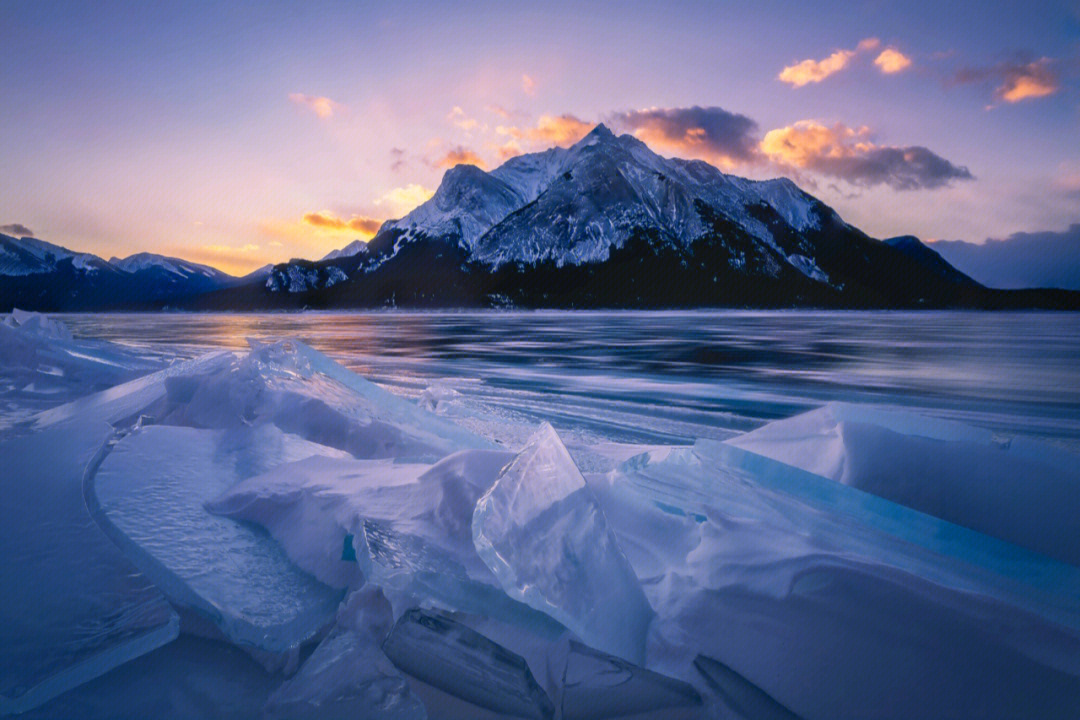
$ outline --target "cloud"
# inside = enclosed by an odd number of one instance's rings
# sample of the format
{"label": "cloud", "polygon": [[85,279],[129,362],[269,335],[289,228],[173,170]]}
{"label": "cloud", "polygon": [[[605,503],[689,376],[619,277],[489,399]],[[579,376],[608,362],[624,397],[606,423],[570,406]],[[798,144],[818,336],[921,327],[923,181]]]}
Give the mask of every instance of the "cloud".
{"label": "cloud", "polygon": [[535,80],[527,74],[523,74],[521,79],[523,92],[530,96],[535,95],[537,85]]}
{"label": "cloud", "polygon": [[461,107],[455,106],[447,116],[447,120],[457,127],[466,131],[471,131],[479,127],[480,123],[474,118],[468,117]]}
{"label": "cloud", "polygon": [[958,241],[938,241],[931,245],[937,251],[949,262],[978,281],[991,287],[1006,288],[1054,287],[1080,290],[1080,223],[1074,223],[1065,231],[1018,232],[1003,239],[989,239],[981,244]]}
{"label": "cloud", "polygon": [[801,87],[808,84],[821,82],[828,77],[844,69],[859,52],[869,51],[877,48],[881,42],[876,38],[868,38],[861,41],[854,50],[837,50],[827,57],[821,60],[807,59],[783,68],[778,75],[778,79],[795,87]]}
{"label": "cloud", "polygon": [[492,146],[501,161],[505,161],[517,156],[522,155],[523,151],[515,140],[510,140],[503,144]]}
{"label": "cloud", "polygon": [[209,265],[234,275],[243,275],[266,263],[268,259],[260,252],[260,246],[253,244],[248,244],[241,246],[236,246],[208,244],[192,247],[176,248],[171,254],[191,261]]}
{"label": "cloud", "polygon": [[418,206],[432,197],[434,191],[418,184],[413,183],[402,187],[394,188],[374,201],[374,205],[385,209],[390,217],[399,218]]}
{"label": "cloud", "polygon": [[898,50],[892,47],[888,47],[881,52],[874,60],[874,64],[885,74],[893,74],[901,72],[911,67],[912,63],[911,59]]}
{"label": "cloud", "polygon": [[26,226],[20,223],[12,223],[10,224],[0,225],[0,232],[14,236],[25,237],[32,237],[34,234],[32,230]]}
{"label": "cloud", "polygon": [[718,107],[705,107],[694,106],[683,108],[655,108],[625,112],[610,116],[608,120],[615,127],[627,130],[651,146],[680,155],[700,158],[727,167],[753,160],[757,154],[757,124],[746,116],[730,112]]}
{"label": "cloud", "polygon": [[486,162],[474,151],[459,145],[450,149],[446,154],[433,163],[433,167],[451,167],[462,164],[474,165],[481,168],[486,168]]}
{"label": "cloud", "polygon": [[761,152],[779,166],[805,170],[841,179],[858,186],[886,185],[897,190],[930,189],[945,186],[955,180],[969,180],[974,178],[967,168],[955,165],[924,147],[918,146],[901,147],[877,145],[871,140],[869,127],[854,129],[838,123],[829,128],[814,121],[801,121],[792,125],[768,131],[760,144]]}
{"label": "cloud", "polygon": [[484,107],[486,112],[497,116],[505,120],[520,120],[525,119],[529,116],[525,112],[516,110],[510,110],[498,104],[489,104]]}
{"label": "cloud", "polygon": [[407,166],[408,162],[405,158],[405,149],[394,147],[390,149],[390,154],[392,159],[391,164],[391,170],[397,172],[403,169]]}
{"label": "cloud", "polygon": [[310,225],[334,231],[352,231],[370,237],[374,236],[383,222],[382,220],[359,215],[354,215],[347,220],[326,212],[319,213],[311,212],[303,215],[303,221]]}
{"label": "cloud", "polygon": [[298,93],[293,93],[288,96],[289,100],[298,105],[303,106],[315,113],[320,118],[327,119],[343,109],[343,106],[326,97],[318,96],[314,96]]}
{"label": "cloud", "polygon": [[961,69],[954,77],[955,82],[962,84],[975,83],[992,80],[998,83],[993,96],[998,100],[1010,103],[1052,95],[1060,89],[1061,85],[1052,59],[1045,57],[1033,61],[1027,57],[1018,57],[987,67]]}
{"label": "cloud", "polygon": [[540,144],[565,146],[573,144],[582,138],[593,128],[595,124],[584,121],[571,114],[565,114],[556,116],[544,114],[539,118],[536,125],[532,127],[523,128],[515,126],[497,126],[496,131],[500,135],[508,136],[517,140],[525,140]]}

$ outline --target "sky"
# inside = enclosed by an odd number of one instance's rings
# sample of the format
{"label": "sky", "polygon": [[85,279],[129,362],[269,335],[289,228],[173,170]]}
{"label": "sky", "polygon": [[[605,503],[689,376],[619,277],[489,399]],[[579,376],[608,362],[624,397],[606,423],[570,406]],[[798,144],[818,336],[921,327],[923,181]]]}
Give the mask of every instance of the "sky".
{"label": "sky", "polygon": [[383,220],[400,216],[432,194],[447,167],[466,161],[491,170],[511,155],[572,143],[597,122],[636,135],[662,155],[703,158],[734,174],[757,178],[787,175],[874,237],[913,234],[925,239],[979,242],[1020,233],[1061,232],[1080,221],[1080,2],[611,2],[478,3],[72,2],[0,0],[0,228],[108,257],[147,251],[179,256],[239,273],[294,257],[316,258],[357,238],[369,239]]}

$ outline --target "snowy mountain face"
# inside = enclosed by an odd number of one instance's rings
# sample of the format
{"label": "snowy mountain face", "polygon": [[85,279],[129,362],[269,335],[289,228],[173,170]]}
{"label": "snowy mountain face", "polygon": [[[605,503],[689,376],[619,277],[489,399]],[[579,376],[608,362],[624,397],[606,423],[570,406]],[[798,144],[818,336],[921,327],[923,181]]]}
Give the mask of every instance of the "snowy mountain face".
{"label": "snowy mountain face", "polygon": [[237,284],[240,280],[211,267],[179,259],[148,253],[140,253],[123,259],[113,258],[109,261],[88,253],[80,253],[31,237],[16,238],[0,234],[0,312],[16,307],[28,307],[44,310],[72,310],[135,306],[204,293]]}
{"label": "snowy mountain face", "polygon": [[355,240],[342,248],[332,251],[323,257],[322,260],[334,260],[353,256],[362,253],[368,252],[367,243],[360,240]]}
{"label": "snowy mountain face", "polygon": [[[702,202],[740,226],[761,243],[779,249],[772,231],[753,209],[767,207],[795,232],[819,226],[826,208],[785,179],[757,182],[726,175],[704,162],[662,158],[631,135],[616,136],[601,124],[572,147],[516,157],[488,174],[473,166],[458,166],[447,172],[435,196],[405,217],[385,225],[379,234],[399,229],[396,246],[418,238],[450,238],[469,252],[471,260],[496,268],[508,263],[554,262],[560,266],[604,261],[612,249],[621,247],[635,231],[653,230],[672,243],[686,247],[710,230],[697,207]],[[804,270],[808,263],[797,261],[790,264],[809,277],[818,278]]]}
{"label": "snowy mountain face", "polygon": [[22,276],[55,271],[63,261],[70,260],[73,268],[89,272],[95,272],[106,268],[108,263],[94,255],[74,252],[62,247],[30,237],[17,238],[0,233],[0,276]]}
{"label": "snowy mountain face", "polygon": [[110,259],[109,263],[119,270],[132,274],[145,271],[158,271],[181,281],[200,277],[215,281],[226,282],[232,281],[232,277],[214,268],[180,259],[149,253],[138,253],[122,259],[114,258]]}

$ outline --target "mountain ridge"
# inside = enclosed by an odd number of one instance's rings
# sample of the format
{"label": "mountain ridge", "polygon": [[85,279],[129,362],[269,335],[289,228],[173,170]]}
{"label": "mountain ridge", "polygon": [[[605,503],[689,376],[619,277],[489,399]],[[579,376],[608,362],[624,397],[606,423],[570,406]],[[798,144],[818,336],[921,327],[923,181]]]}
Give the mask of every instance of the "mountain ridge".
{"label": "mountain ridge", "polygon": [[[46,303],[40,309],[96,308],[281,309],[312,307],[685,307],[704,306],[921,308],[926,307],[1080,307],[1080,293],[1041,291],[1006,292],[987,289],[959,271],[915,237],[907,236],[880,241],[845,222],[835,211],[785,178],[757,181],[729,175],[703,161],[661,157],[633,135],[617,136],[601,123],[574,145],[518,156],[489,172],[469,164],[449,168],[432,197],[403,217],[385,222],[367,244],[356,241],[317,260],[295,259],[238,279],[188,261],[144,253],[110,262],[31,239],[23,253],[26,266],[45,267],[47,255],[68,282],[77,301],[56,294],[9,291],[19,278],[0,279],[0,305]],[[122,287],[112,298],[92,286],[103,277]],[[91,292],[79,288],[73,277],[89,285]]]}

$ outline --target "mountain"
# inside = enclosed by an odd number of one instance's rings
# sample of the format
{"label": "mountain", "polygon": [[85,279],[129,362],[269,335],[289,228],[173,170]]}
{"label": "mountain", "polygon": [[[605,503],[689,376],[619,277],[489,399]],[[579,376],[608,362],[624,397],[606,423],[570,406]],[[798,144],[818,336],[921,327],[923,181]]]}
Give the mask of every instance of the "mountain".
{"label": "mountain", "polygon": [[31,237],[17,238],[0,234],[0,311],[7,312],[14,307],[53,311],[159,306],[163,303],[208,293],[239,284],[242,280],[205,265],[149,253],[141,253],[122,259],[114,258],[108,261],[91,254],[78,252]]}
{"label": "mountain", "polygon": [[946,261],[940,254],[914,236],[907,235],[890,238],[882,242],[900,251],[920,264],[928,271],[936,275],[946,281],[962,285],[977,286],[979,283],[958,270]]}
{"label": "mountain", "polygon": [[367,243],[360,240],[355,240],[342,248],[332,251],[323,257],[322,260],[333,260],[352,256],[361,253],[367,253]]}
{"label": "mountain", "polygon": [[385,222],[369,243],[356,241],[317,260],[293,259],[238,280],[183,260],[143,254],[111,263],[24,237],[0,258],[0,265],[23,272],[0,281],[0,306],[12,303],[10,287],[19,285],[19,278],[58,277],[36,289],[17,289],[18,304],[43,310],[130,306],[202,309],[255,309],[319,307],[699,307],[703,306],[928,308],[933,307],[1080,307],[1080,293],[1047,290],[1005,291],[988,289],[959,271],[915,237],[876,240],[842,220],[836,212],[785,178],[757,182],[729,175],[704,162],[661,157],[632,135],[617,136],[600,124],[574,146],[514,157],[489,173],[471,164],[449,168],[432,197],[402,218]]}
{"label": "mountain", "polygon": [[1027,294],[1010,296],[991,291],[959,272],[914,237],[877,241],[842,220],[836,212],[786,179],[755,181],[729,175],[704,162],[660,157],[632,135],[617,136],[601,124],[573,146],[518,156],[489,172],[468,164],[449,169],[432,197],[404,217],[384,223],[363,254],[334,253],[319,261],[297,260],[275,266],[264,285],[233,288],[194,300],[197,307],[370,307],[374,306],[663,307],[710,306],[939,307],[1080,306],[1079,296]]}

